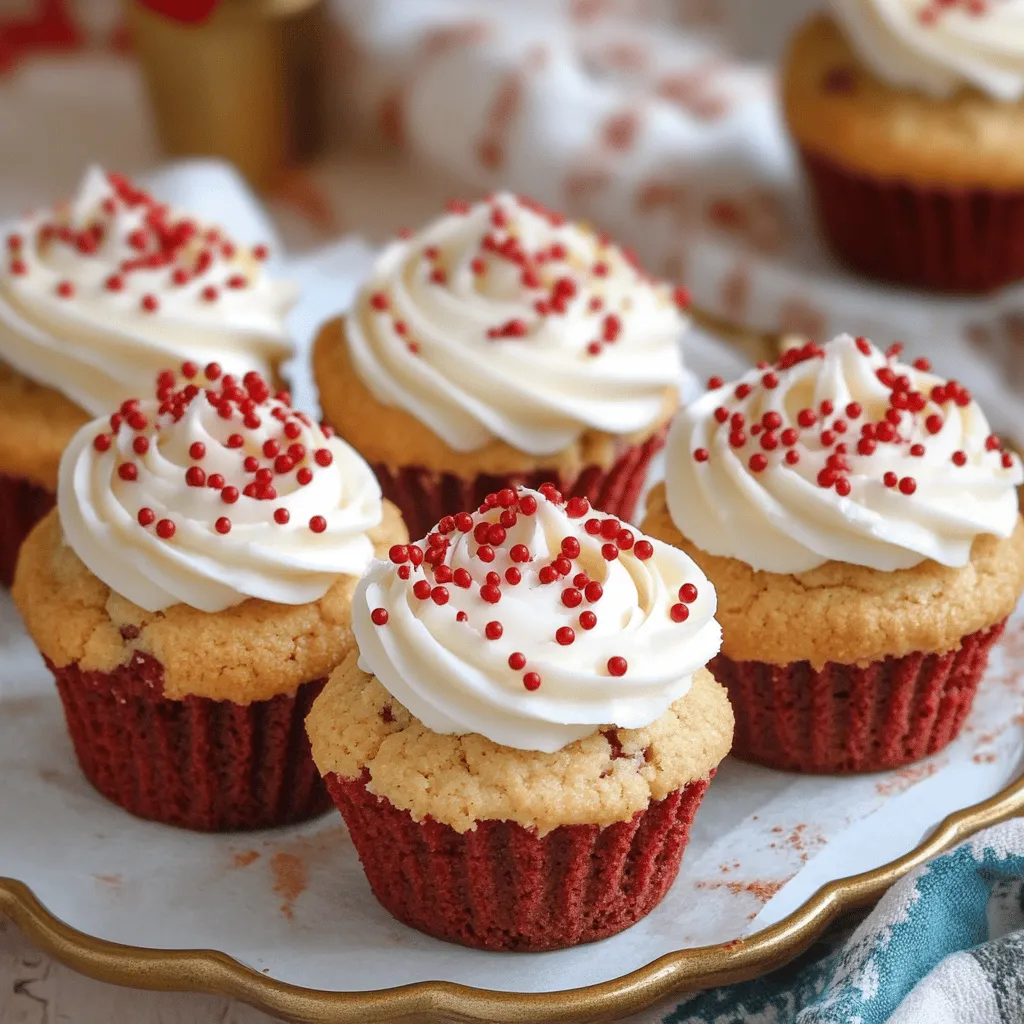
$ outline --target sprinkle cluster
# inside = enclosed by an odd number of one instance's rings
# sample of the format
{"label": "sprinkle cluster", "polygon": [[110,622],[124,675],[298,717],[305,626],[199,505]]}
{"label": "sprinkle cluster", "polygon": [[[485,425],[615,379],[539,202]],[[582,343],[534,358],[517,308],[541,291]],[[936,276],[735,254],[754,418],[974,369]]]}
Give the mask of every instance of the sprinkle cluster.
{"label": "sprinkle cluster", "polygon": [[[249,372],[239,381],[214,362],[202,369],[190,361],[181,366],[180,378],[170,371],[160,373],[156,388],[156,416],[147,414],[140,399],[127,399],[109,419],[109,429],[94,436],[93,447],[97,453],[117,452],[116,474],[127,485],[140,480],[140,466],[152,447],[159,445],[161,434],[180,422],[194,402],[207,402],[227,428],[222,447],[236,459],[236,473],[208,472],[203,465],[213,454],[204,441],[193,441],[187,450],[192,464],[182,472],[186,487],[216,491],[222,505],[229,507],[240,501],[268,502],[268,518],[279,526],[287,526],[292,518],[287,507],[274,507],[279,487],[306,487],[317,473],[331,466],[335,458],[329,447],[309,448],[297,440],[314,425],[306,414],[292,409],[288,391],[272,392],[270,386],[258,372]],[[167,541],[173,538],[178,527],[172,518],[158,518],[153,509],[143,505],[136,514],[139,525]],[[221,535],[230,533],[233,524],[228,514],[214,516],[210,527]],[[325,533],[328,525],[325,515],[312,515],[306,526],[315,534]],[[318,428],[323,439],[333,436],[329,426]]]}
{"label": "sprinkle cluster", "polygon": [[[486,340],[501,341],[526,338],[551,318],[563,317],[574,303],[578,303],[593,321],[593,338],[585,346],[586,357],[598,357],[619,339],[623,328],[622,309],[610,309],[604,285],[610,274],[630,271],[638,281],[650,285],[658,283],[642,269],[634,250],[617,246],[605,235],[597,236],[596,255],[583,256],[559,240],[547,241],[533,248],[526,246],[519,218],[524,210],[545,220],[553,229],[565,226],[567,219],[525,196],[491,195],[484,200],[488,208],[489,226],[468,256],[468,265],[475,281],[481,283],[503,266],[513,268],[532,312],[529,318],[517,317],[496,322],[484,329]],[[420,273],[431,285],[445,286],[456,269],[451,263],[455,257],[435,245],[425,245],[418,255]],[[410,336],[408,325],[392,312],[388,294],[378,290],[367,297],[369,309],[392,318],[392,329],[405,340],[410,353],[419,354],[421,342]],[[476,209],[471,203],[456,199],[446,206],[448,214],[465,217]],[[671,297],[681,310],[689,309],[690,297],[683,287],[673,289]],[[412,239],[412,231],[399,231],[400,239]],[[458,261],[467,260],[467,253],[457,253]]]}
{"label": "sprinkle cluster", "polygon": [[[250,287],[251,276],[224,265],[242,255],[238,247],[215,228],[208,228],[187,217],[179,217],[121,174],[108,173],[110,193],[80,224],[72,223],[69,205],[37,223],[31,235],[15,232],[6,237],[7,270],[14,278],[29,274],[28,249],[34,249],[39,256],[62,248],[77,257],[109,259],[112,251],[123,255],[98,287],[101,294],[117,295],[129,287],[133,274],[165,272],[167,288],[178,290],[194,284],[195,302],[205,304],[217,303],[223,288],[238,290]],[[81,286],[68,278],[55,283],[54,294],[61,299],[75,299]],[[145,313],[157,313],[162,305],[158,294],[147,290],[139,299],[139,309]],[[255,262],[268,258],[268,247],[259,245],[247,250]]]}
{"label": "sprinkle cluster", "polygon": [[917,16],[920,23],[926,25],[936,25],[943,15],[953,10],[960,10],[970,15],[978,17],[988,14],[991,9],[990,0],[928,0],[928,2],[918,10]]}
{"label": "sprinkle cluster", "polygon": [[[927,444],[913,438],[940,434],[951,409],[971,404],[971,392],[954,380],[934,385],[926,392],[916,389],[910,377],[894,366],[903,349],[897,342],[886,351],[887,364],[873,371],[887,392],[885,407],[873,414],[854,401],[839,410],[827,399],[815,407],[802,407],[791,416],[774,409],[751,421],[725,397],[714,411],[714,419],[728,431],[728,446],[745,459],[750,470],[757,475],[771,467],[795,467],[801,460],[798,444],[829,453],[816,478],[817,485],[845,497],[852,493],[850,457],[859,455],[857,474],[870,476],[869,457],[896,449],[914,459],[927,455]],[[733,388],[731,397],[740,403],[757,397],[757,391],[771,392],[781,385],[780,375],[806,361],[825,358],[825,349],[811,342],[787,351],[776,364],[758,363],[762,375],[757,383],[742,382]],[[899,475],[890,469],[879,476],[886,487],[909,498],[918,488],[914,475]],[[999,437],[991,434],[984,445],[1006,470],[1014,467],[1014,456],[1003,448]],[[868,339],[859,336],[854,343],[861,356],[872,361],[875,353]],[[712,457],[707,448],[699,447],[691,454],[696,463],[707,463]],[[950,457],[954,466],[963,467],[968,463],[967,453],[957,449]],[[914,361],[913,368],[925,374],[931,370],[927,358]],[[708,390],[725,389],[721,377],[708,380]]]}
{"label": "sprinkle cluster", "polygon": [[[492,641],[502,638],[504,629],[498,610],[507,587],[560,587],[560,602],[574,626],[563,622],[554,629],[551,639],[560,646],[570,646],[597,625],[599,606],[605,591],[600,581],[591,578],[578,563],[581,553],[580,539],[571,534],[561,537],[559,554],[550,559],[537,557],[525,543],[511,543],[508,534],[521,518],[536,515],[539,500],[531,493],[506,488],[488,495],[475,514],[465,512],[443,518],[422,544],[394,545],[388,554],[401,580],[409,581],[414,599],[443,606],[449,603],[452,587],[468,590],[477,589],[480,599],[494,608],[494,618],[486,624],[483,636]],[[600,554],[610,563],[629,552],[642,562],[652,558],[655,549],[648,539],[636,539],[632,530],[615,517],[594,515],[587,498],[575,497],[565,500],[553,483],[538,488],[542,499],[562,508],[569,519],[582,520],[585,533],[603,541]],[[478,578],[464,567],[453,569],[446,563],[453,538],[459,534],[472,534],[470,557],[482,563]],[[540,674],[530,667],[526,654],[516,651],[508,656],[508,668],[522,674],[522,685],[531,692],[543,684]],[[692,583],[684,583],[668,613],[672,622],[681,623],[689,617],[689,607],[698,597],[698,588]],[[627,659],[617,654],[608,659],[605,668],[610,676],[624,676],[628,670]],[[504,548],[511,563],[503,574],[486,568]],[[374,608],[370,617],[377,626],[385,627],[390,619],[386,608]],[[467,622],[466,612],[459,610],[455,620]]]}

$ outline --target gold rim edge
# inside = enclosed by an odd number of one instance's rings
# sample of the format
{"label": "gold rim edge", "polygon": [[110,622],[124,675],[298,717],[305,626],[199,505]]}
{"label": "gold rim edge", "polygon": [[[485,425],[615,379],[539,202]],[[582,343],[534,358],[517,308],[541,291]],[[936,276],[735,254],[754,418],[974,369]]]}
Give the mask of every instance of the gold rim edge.
{"label": "gold rim edge", "polygon": [[780,966],[803,951],[842,913],[872,904],[901,875],[977,831],[1024,812],[1024,776],[992,798],[947,816],[929,838],[904,856],[874,870],[830,882],[785,919],[748,939],[673,952],[619,979],[584,988],[537,995],[484,990],[446,982],[424,982],[387,990],[349,993],[305,989],[269,979],[224,954],[209,950],[167,951],[126,946],[89,936],[54,917],[23,882],[0,877],[0,913],[10,918],[29,940],[77,971],[104,982],[144,989],[194,991],[237,998],[272,1014],[311,1024],[395,1024],[402,1021],[438,1022],[479,1021],[495,1024],[529,1024],[607,1020],[643,1009],[669,994],[746,980]]}

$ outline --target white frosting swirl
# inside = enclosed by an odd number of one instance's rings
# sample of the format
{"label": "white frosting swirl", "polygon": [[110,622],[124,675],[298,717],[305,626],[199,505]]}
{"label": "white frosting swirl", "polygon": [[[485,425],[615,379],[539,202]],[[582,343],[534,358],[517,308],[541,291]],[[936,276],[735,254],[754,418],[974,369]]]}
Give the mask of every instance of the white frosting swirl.
{"label": "white frosting swirl", "polygon": [[89,413],[100,416],[129,396],[148,393],[159,370],[191,359],[201,364],[216,359],[226,372],[240,374],[254,369],[268,376],[293,352],[284,320],[297,295],[292,285],[271,279],[262,264],[263,248],[238,248],[219,231],[167,209],[122,177],[93,168],[87,173],[74,200],[54,210],[32,215],[0,234],[0,358],[31,379],[57,389]]}
{"label": "white frosting swirl", "polygon": [[973,539],[982,534],[1010,536],[1018,520],[1017,487],[1024,478],[1018,457],[1002,450],[981,410],[960,385],[934,376],[921,359],[911,366],[887,357],[864,339],[841,336],[823,348],[811,344],[787,354],[776,367],[752,370],[737,382],[708,392],[677,416],[667,442],[667,502],[672,519],[683,534],[707,553],[739,559],[757,570],[796,574],[832,560],[888,571],[907,568],[929,559],[952,567],[968,564]]}
{"label": "white frosting swirl", "polygon": [[982,0],[976,3],[963,2],[943,3],[936,0],[831,0],[832,10],[862,59],[885,81],[938,98],[948,97],[967,84],[1000,101],[1017,101],[1024,95],[1024,0]]}
{"label": "white frosting swirl", "polygon": [[[428,552],[421,566],[375,561],[358,587],[353,606],[353,628],[360,648],[360,667],[376,676],[387,690],[431,730],[444,734],[478,733],[506,747],[553,752],[605,725],[636,729],[652,723],[689,690],[693,673],[715,656],[721,644],[714,589],[696,565],[681,551],[637,534],[614,544],[619,552],[608,559],[601,549],[611,541],[585,525],[608,522],[616,536],[625,525],[592,512],[584,498],[563,504],[556,492],[539,493],[520,488],[483,513],[446,519],[413,556]],[[475,531],[497,523],[508,510],[516,521],[482,543]],[[492,539],[493,560],[484,561]],[[695,589],[681,595],[684,583]],[[519,583],[507,576],[519,571]]]}
{"label": "white frosting swirl", "polygon": [[87,567],[116,592],[151,612],[182,602],[205,612],[218,612],[252,597],[290,606],[320,599],[340,576],[360,576],[374,555],[367,532],[382,519],[381,491],[368,466],[350,447],[289,407],[284,394],[272,398],[262,378],[250,372],[243,385],[208,368],[205,381],[174,391],[173,377],[163,379],[158,401],[126,402],[110,421],[98,420],[80,429],[65,451],[60,468],[58,508],[66,540]]}
{"label": "white frosting swirl", "polygon": [[666,395],[680,384],[681,370],[679,343],[687,322],[678,310],[686,298],[643,274],[623,251],[592,232],[514,196],[504,193],[444,216],[413,237],[393,243],[383,252],[348,321],[347,334],[353,362],[362,380],[380,402],[407,410],[457,451],[475,451],[497,438],[524,452],[542,456],[564,449],[589,427],[616,435],[646,429],[664,412]]}

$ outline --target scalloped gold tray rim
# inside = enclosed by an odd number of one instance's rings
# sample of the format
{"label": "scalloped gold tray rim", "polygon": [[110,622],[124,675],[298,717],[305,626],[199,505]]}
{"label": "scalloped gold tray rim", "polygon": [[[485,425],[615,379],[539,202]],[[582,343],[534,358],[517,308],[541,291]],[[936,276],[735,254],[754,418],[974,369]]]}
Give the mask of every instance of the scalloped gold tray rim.
{"label": "scalloped gold tray rim", "polygon": [[283,983],[264,976],[224,954],[210,950],[160,950],[127,946],[89,936],[53,916],[24,883],[0,877],[0,913],[10,918],[29,940],[77,971],[102,981],[129,987],[170,991],[193,991],[237,998],[271,1014],[311,1024],[342,1024],[487,1022],[491,1024],[530,1024],[607,1021],[639,1011],[669,995],[746,980],[775,969],[800,954],[841,914],[873,904],[903,874],[977,831],[1024,813],[1024,776],[988,800],[948,815],[929,838],[904,856],[872,871],[829,882],[785,919],[747,939],[673,952],[623,977],[590,987],[539,994],[524,994],[486,990],[445,982],[423,982],[391,989],[353,993],[317,991]]}

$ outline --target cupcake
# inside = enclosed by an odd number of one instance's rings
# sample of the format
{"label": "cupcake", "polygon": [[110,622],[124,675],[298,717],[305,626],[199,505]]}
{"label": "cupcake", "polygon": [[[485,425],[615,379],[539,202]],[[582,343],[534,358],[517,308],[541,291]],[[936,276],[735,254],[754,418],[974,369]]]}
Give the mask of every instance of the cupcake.
{"label": "cupcake", "polygon": [[125,178],[93,168],[86,175],[75,199],[55,209],[32,215],[6,229],[0,265],[0,580],[10,584],[19,546],[35,522],[53,505],[61,453],[75,432],[94,416],[104,415],[132,395],[149,394],[160,370],[190,360],[202,365],[215,360],[227,374],[255,370],[272,380],[292,350],[284,319],[294,299],[293,286],[272,280],[264,270],[265,247],[243,248],[230,242],[221,231],[166,208]]}
{"label": "cupcake", "polygon": [[884,281],[950,292],[984,292],[1024,277],[1024,149],[1024,55],[1017,4],[982,0],[966,3],[937,0],[831,0],[830,11],[809,21],[793,40],[783,71],[784,114],[804,162],[823,231],[840,257],[856,270]]}
{"label": "cupcake", "polygon": [[61,461],[57,506],[29,533],[18,566],[12,593],[26,626],[56,679],[74,748],[84,774],[102,795],[139,817],[199,830],[249,829],[299,821],[325,809],[330,803],[311,758],[302,722],[327,677],[351,649],[350,608],[356,581],[375,555],[408,538],[396,510],[385,503],[370,469],[348,446],[323,431],[250,370],[241,384],[211,363],[202,375],[186,363],[183,384],[162,373],[156,400],[127,400],[111,418],[89,423],[74,435]]}
{"label": "cupcake", "polygon": [[736,715],[735,755],[772,767],[802,772],[856,772],[897,768],[943,749],[961,730],[989,656],[1024,585],[1024,539],[1016,488],[1024,478],[1018,458],[1003,448],[965,387],[932,374],[926,359],[904,364],[897,344],[884,355],[865,339],[841,336],[823,348],[813,344],[790,350],[776,366],[751,371],[734,384],[715,387],[679,415],[668,438],[666,482],[651,493],[644,530],[690,554],[716,586],[724,638],[721,654],[708,666],[729,692]]}
{"label": "cupcake", "polygon": [[482,510],[445,517],[423,543],[392,547],[389,561],[375,561],[357,589],[351,618],[358,648],[332,676],[307,721],[314,759],[346,821],[373,893],[397,919],[432,936],[484,949],[528,951],[562,948],[616,934],[657,906],[677,874],[694,815],[719,762],[729,749],[734,720],[724,691],[703,667],[720,647],[714,589],[683,552],[635,534],[614,517],[593,513],[584,497],[565,501],[552,485],[539,491],[507,488],[485,497]]}
{"label": "cupcake", "polygon": [[594,506],[627,521],[632,517],[652,456],[662,446],[668,421],[677,404],[681,369],[679,342],[687,324],[678,307],[687,301],[684,291],[655,282],[639,269],[632,255],[600,236],[525,199],[502,193],[476,204],[452,204],[448,213],[418,234],[399,239],[385,250],[348,316],[325,325],[315,347],[314,368],[326,419],[373,465],[385,495],[400,508],[413,536],[422,536],[444,516],[478,506],[487,494],[506,487],[554,482],[566,496],[587,497]]}

